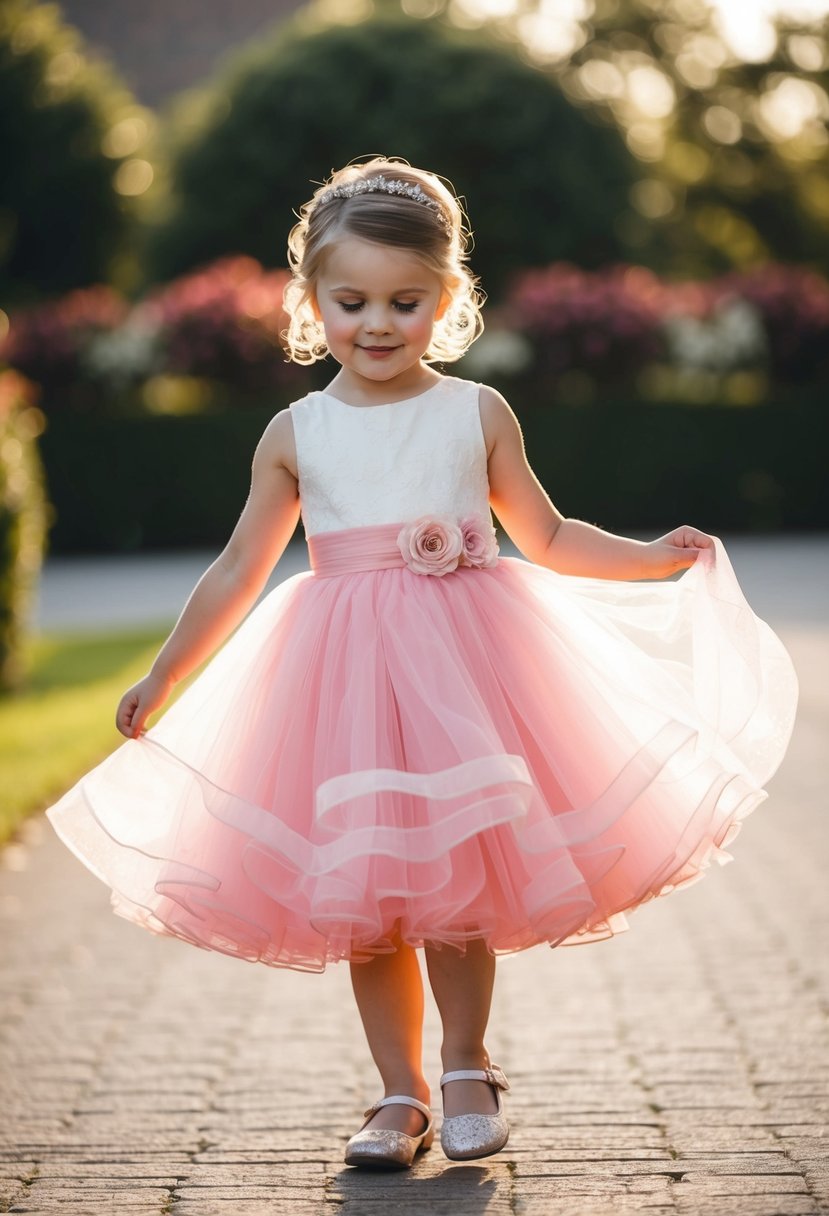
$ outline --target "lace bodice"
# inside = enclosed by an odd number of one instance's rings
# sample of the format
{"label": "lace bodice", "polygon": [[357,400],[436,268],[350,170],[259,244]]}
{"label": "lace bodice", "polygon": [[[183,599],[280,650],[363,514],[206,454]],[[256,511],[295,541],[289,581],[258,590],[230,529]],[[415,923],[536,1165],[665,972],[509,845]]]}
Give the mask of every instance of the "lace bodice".
{"label": "lace bodice", "polygon": [[320,532],[410,520],[426,514],[457,515],[476,514],[490,520],[486,449],[478,406],[479,384],[454,377],[444,377],[424,393],[406,400],[375,406],[352,406],[324,392],[315,391],[290,405],[296,448],[302,520],[306,538]]}

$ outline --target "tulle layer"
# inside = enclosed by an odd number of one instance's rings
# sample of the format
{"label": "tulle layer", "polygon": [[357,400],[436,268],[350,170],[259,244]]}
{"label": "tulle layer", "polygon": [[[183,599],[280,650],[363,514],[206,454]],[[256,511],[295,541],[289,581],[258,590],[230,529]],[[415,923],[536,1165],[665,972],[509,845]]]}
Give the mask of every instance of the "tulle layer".
{"label": "tulle layer", "polygon": [[315,972],[338,960],[363,961],[394,948],[394,931],[413,945],[457,946],[481,937],[493,953],[597,941],[629,928],[626,914],[647,901],[697,881],[713,861],[724,864],[743,820],[766,796],[762,787],[783,759],[798,699],[793,667],[780,641],[746,604],[721,543],[674,582],[624,583],[566,577],[519,559],[500,557],[493,567],[462,567],[441,576],[413,573],[393,547],[399,524],[322,534],[308,539],[314,570],[288,578],[264,599],[194,682],[142,738],[126,741],[46,812],[56,831],[86,866],[111,888],[114,912],[149,929],[248,960]]}

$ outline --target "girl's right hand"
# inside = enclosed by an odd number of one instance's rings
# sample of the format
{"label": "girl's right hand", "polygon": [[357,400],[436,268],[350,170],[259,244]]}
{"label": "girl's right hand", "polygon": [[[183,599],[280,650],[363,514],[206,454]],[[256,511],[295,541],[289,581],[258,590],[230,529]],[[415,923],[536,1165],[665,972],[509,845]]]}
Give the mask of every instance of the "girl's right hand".
{"label": "girl's right hand", "polygon": [[174,680],[149,674],[124,693],[117,709],[115,723],[119,732],[129,738],[137,738],[143,731],[144,723],[151,713],[165,702],[173,686]]}

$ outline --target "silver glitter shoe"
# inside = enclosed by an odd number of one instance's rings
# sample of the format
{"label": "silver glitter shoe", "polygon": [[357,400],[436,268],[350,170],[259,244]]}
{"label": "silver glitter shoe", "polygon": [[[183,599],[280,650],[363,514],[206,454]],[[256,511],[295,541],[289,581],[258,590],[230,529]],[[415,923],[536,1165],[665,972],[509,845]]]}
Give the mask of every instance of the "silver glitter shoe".
{"label": "silver glitter shoe", "polygon": [[[412,1096],[394,1095],[379,1100],[365,1112],[366,1120],[362,1128],[346,1143],[345,1164],[378,1169],[404,1169],[410,1167],[417,1152],[429,1149],[434,1139],[434,1121],[430,1108]],[[366,1125],[380,1108],[392,1104],[404,1104],[418,1109],[427,1118],[427,1126],[419,1136],[411,1136],[399,1131],[387,1129],[369,1129]]]}
{"label": "silver glitter shoe", "polygon": [[441,1091],[447,1082],[464,1079],[487,1081],[494,1089],[497,1101],[497,1114],[487,1115],[474,1113],[444,1118],[441,1130],[441,1146],[446,1156],[453,1160],[466,1160],[489,1156],[501,1150],[507,1143],[509,1136],[509,1127],[503,1108],[500,1090],[510,1089],[506,1076],[498,1065],[494,1064],[484,1070],[460,1070],[444,1073],[440,1081]]}

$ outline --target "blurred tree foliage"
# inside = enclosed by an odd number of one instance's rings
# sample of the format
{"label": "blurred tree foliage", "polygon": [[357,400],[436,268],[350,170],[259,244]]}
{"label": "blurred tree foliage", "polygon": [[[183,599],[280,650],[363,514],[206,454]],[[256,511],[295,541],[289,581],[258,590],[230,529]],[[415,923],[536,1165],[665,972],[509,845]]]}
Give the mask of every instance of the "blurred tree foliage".
{"label": "blurred tree foliage", "polygon": [[25,676],[23,641],[32,599],[44,552],[51,511],[45,493],[43,470],[36,440],[43,430],[45,418],[35,404],[36,387],[12,369],[0,369],[0,694],[19,687]]}
{"label": "blurred tree foliage", "polygon": [[[556,77],[570,100],[616,124],[641,164],[640,179],[630,193],[635,215],[620,215],[619,230],[634,259],[671,274],[686,275],[749,267],[769,260],[805,262],[825,272],[829,266],[829,19],[809,24],[782,16],[768,26],[767,55],[745,63],[728,43],[707,0],[594,0],[577,19],[568,5],[558,14],[539,0],[516,0],[496,28]],[[430,0],[429,12],[473,10],[476,4],[457,0]]]}
{"label": "blurred tree foliage", "polygon": [[[581,77],[586,68],[597,81],[596,64],[660,71],[676,98],[660,139],[656,131],[650,148],[646,128],[640,152],[653,167],[633,195],[641,214],[639,242],[645,248],[660,228],[656,260],[690,272],[697,268],[701,251],[713,269],[751,265],[767,260],[807,262],[829,268],[829,162],[826,25],[809,33],[791,22],[779,21],[775,51],[764,62],[740,62],[717,36],[706,6],[694,3],[651,5],[644,0],[628,0],[612,5],[600,0],[593,39],[574,56],[567,71],[570,93],[586,92]],[[593,100],[608,108],[600,93]]]}
{"label": "blurred tree foliage", "polygon": [[496,295],[514,268],[567,257],[589,267],[619,257],[625,250],[612,221],[626,209],[638,166],[616,130],[571,104],[550,74],[533,66],[486,31],[460,31],[441,21],[423,21],[397,12],[349,25],[314,24],[306,13],[229,62],[205,94],[184,100],[171,115],[170,192],[163,212],[149,232],[145,259],[150,281],[165,280],[232,250],[252,254],[267,266],[284,265],[286,238],[297,208],[332,169],[371,152],[400,156],[449,178],[467,199],[477,244],[471,262],[486,291]]}
{"label": "blurred tree foliage", "polygon": [[150,116],[118,81],[106,64],[90,59],[77,32],[63,23],[57,4],[37,5],[25,0],[2,0],[0,7],[0,297],[6,305],[28,302],[107,279],[128,287],[130,276],[129,242],[135,225],[135,201],[152,179],[152,168],[140,155],[150,129]]}

